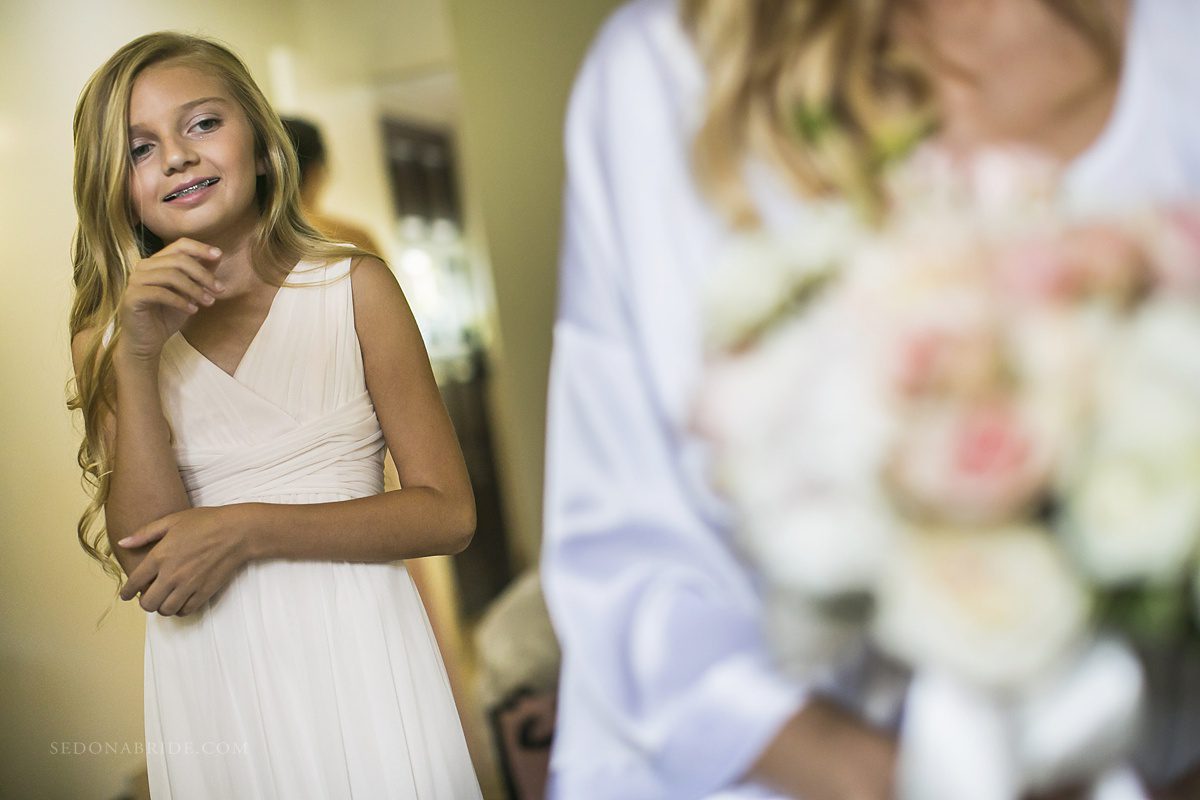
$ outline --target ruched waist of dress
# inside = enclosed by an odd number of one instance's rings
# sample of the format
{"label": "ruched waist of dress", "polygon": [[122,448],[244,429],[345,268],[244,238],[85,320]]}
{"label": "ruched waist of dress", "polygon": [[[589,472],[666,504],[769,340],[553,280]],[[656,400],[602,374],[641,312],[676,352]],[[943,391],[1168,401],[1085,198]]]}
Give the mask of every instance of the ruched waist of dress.
{"label": "ruched waist of dress", "polygon": [[385,443],[369,394],[365,392],[325,416],[297,424],[294,429],[262,442],[242,445],[235,450],[218,452],[178,447],[175,453],[181,477],[193,506],[224,505],[264,497],[321,494],[333,491],[350,496],[364,496],[378,493],[382,488],[382,453]]}

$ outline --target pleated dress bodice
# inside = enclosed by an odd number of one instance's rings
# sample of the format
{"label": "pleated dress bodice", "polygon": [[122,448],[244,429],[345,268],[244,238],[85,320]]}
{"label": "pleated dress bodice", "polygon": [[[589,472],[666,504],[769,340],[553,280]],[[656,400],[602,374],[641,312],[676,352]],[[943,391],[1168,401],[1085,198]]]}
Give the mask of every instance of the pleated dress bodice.
{"label": "pleated dress bodice", "polygon": [[315,495],[335,495],[337,500],[376,494],[382,490],[383,438],[366,385],[359,343],[356,336],[347,260],[324,268],[300,263],[276,294],[267,315],[232,376],[205,357],[179,332],[166,341],[160,367],[160,389],[165,413],[172,428],[176,461],[193,506],[216,505],[250,501],[303,502]]}

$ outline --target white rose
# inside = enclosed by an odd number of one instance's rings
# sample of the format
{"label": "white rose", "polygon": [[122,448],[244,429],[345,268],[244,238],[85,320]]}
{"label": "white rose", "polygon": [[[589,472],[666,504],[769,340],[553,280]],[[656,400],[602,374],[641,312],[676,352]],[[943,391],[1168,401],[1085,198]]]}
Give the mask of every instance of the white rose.
{"label": "white rose", "polygon": [[793,257],[775,238],[763,234],[736,239],[705,284],[703,299],[705,338],[711,347],[721,348],[731,346],[742,340],[776,313],[792,293],[796,281]]}
{"label": "white rose", "polygon": [[1186,384],[1178,372],[1155,368],[1147,356],[1147,343],[1135,335],[1127,348],[1113,354],[1111,369],[1102,374],[1095,425],[1096,434],[1078,475],[1068,489],[1063,530],[1081,563],[1092,577],[1104,584],[1177,581],[1200,542],[1200,398],[1196,393],[1181,390]]}
{"label": "white rose", "polygon": [[1142,369],[1157,375],[1177,386],[1178,391],[1185,392],[1200,402],[1200,309],[1195,302],[1173,298],[1161,298],[1145,303],[1132,322],[1127,337],[1127,359],[1136,360]]}
{"label": "white rose", "polygon": [[1098,458],[1088,467],[1079,486],[1070,494],[1064,532],[1087,574],[1104,585],[1171,582],[1180,578],[1200,538],[1200,465],[1191,452],[1191,464],[1165,464],[1160,453],[1142,453],[1116,450]]}
{"label": "white rose", "polygon": [[729,348],[744,340],[787,306],[798,293],[827,279],[847,261],[863,234],[852,210],[844,203],[815,205],[802,224],[785,236],[765,231],[733,239],[705,281],[702,302],[706,341],[711,349]]}
{"label": "white rose", "polygon": [[814,491],[798,493],[785,505],[764,511],[752,510],[746,517],[745,540],[753,559],[772,585],[793,594],[817,598],[872,591],[891,554],[897,522],[891,515],[885,502],[867,492]]}
{"label": "white rose", "polygon": [[878,596],[874,633],[883,647],[919,669],[943,670],[979,686],[1001,688],[1023,685],[1053,666],[1083,635],[1090,607],[1082,587],[1065,565],[1048,532],[1032,527],[975,532],[923,532],[908,537],[885,571]]}
{"label": "white rose", "polygon": [[697,406],[696,425],[715,444],[717,480],[741,508],[779,507],[797,484],[812,480],[843,485],[875,478],[887,450],[894,425],[893,414],[879,385],[880,373],[865,342],[824,305],[812,313],[790,320],[746,353],[711,364]]}
{"label": "white rose", "polygon": [[712,366],[698,412],[698,425],[716,445],[714,464],[718,483],[739,510],[747,550],[772,581],[790,590],[818,596],[862,589],[871,581],[884,555],[887,525],[878,518],[887,510],[882,500],[868,501],[876,494],[875,481],[889,447],[895,420],[877,383],[879,371],[870,369],[870,356],[861,350],[862,339],[823,311],[787,323],[747,353]]}

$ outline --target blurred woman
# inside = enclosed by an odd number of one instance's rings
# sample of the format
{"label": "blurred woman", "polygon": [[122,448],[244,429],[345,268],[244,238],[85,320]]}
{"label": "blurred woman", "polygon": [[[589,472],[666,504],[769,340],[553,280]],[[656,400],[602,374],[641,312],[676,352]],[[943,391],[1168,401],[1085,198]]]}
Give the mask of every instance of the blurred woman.
{"label": "blurred woman", "polygon": [[[729,513],[707,483],[706,453],[689,428],[691,401],[702,365],[698,292],[714,254],[738,228],[783,229],[805,213],[805,199],[841,195],[871,206],[880,197],[873,141],[924,136],[960,152],[999,142],[1031,145],[1062,159],[1068,193],[1090,204],[1159,201],[1200,193],[1200,49],[1200,8],[1187,0],[1024,0],[957,2],[938,0],[637,0],[616,13],[600,35],[578,77],[566,129],[568,176],[559,302],[550,388],[543,572],[547,599],[565,654],[551,785],[552,797],[627,798],[739,797],[884,798],[891,794],[896,747],[894,734],[905,677],[875,657],[816,685],[797,685],[776,671],[762,636],[760,587],[732,550]],[[1153,784],[1186,793],[1200,741],[1195,718],[1175,714],[1144,767]],[[1194,676],[1178,689],[1200,695]]]}

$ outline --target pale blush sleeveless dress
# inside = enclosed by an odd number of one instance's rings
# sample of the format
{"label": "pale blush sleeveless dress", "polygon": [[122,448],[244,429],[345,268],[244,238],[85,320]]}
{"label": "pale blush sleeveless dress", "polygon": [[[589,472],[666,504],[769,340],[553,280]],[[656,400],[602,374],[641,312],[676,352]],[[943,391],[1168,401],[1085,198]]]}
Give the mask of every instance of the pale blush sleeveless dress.
{"label": "pale blush sleeveless dress", "polygon": [[[420,598],[403,563],[381,564],[274,560],[252,562],[200,611],[183,618],[148,614],[145,650],[145,717],[150,787],[155,800],[332,800],[338,798],[480,798],[480,794],[443,664]],[[160,390],[181,475],[194,507],[253,501],[284,504],[339,501],[381,493],[384,441],[367,388],[355,327],[348,260],[325,267],[299,264],[287,283],[277,294],[264,323],[232,377],[208,360],[177,334],[167,341],[161,359]]]}

